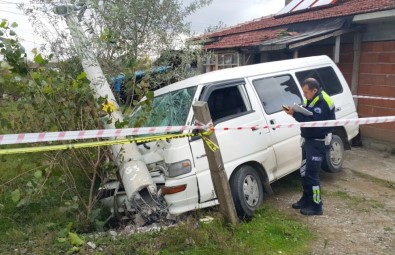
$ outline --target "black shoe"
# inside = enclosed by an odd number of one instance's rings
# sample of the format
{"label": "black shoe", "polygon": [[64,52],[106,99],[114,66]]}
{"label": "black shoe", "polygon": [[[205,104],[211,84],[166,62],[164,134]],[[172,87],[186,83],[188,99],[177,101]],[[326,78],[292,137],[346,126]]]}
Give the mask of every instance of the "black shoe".
{"label": "black shoe", "polygon": [[292,208],[296,209],[300,209],[304,208],[308,206],[308,203],[304,200],[301,199],[297,202],[292,204]]}
{"label": "black shoe", "polygon": [[314,215],[323,215],[323,210],[321,205],[311,205],[301,209],[300,212],[301,214],[309,216]]}

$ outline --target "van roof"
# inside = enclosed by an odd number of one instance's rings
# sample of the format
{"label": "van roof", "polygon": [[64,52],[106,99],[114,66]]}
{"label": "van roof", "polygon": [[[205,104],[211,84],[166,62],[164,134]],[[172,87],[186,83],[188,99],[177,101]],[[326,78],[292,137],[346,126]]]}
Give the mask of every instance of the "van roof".
{"label": "van roof", "polygon": [[294,59],[269,62],[225,69],[210,72],[195,76],[172,84],[162,88],[155,91],[155,96],[163,94],[172,91],[203,84],[235,79],[262,74],[267,74],[300,68],[319,65],[333,63],[331,59],[327,56],[318,56]]}

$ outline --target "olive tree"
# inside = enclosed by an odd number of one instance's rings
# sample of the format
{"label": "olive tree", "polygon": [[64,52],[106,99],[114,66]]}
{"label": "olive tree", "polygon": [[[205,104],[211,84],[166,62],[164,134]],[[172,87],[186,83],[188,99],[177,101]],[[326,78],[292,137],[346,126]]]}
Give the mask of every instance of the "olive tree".
{"label": "olive tree", "polygon": [[[84,29],[92,44],[96,55],[104,72],[108,75],[113,75],[126,70],[131,74],[133,69],[147,67],[139,65],[146,56],[156,57],[163,51],[185,48],[184,41],[191,36],[190,25],[185,18],[200,8],[210,3],[213,0],[195,0],[188,4],[185,4],[180,0],[86,0],[84,1],[71,1],[75,10],[79,12],[79,23]],[[43,0],[30,0],[34,5],[21,6],[30,17],[37,31],[49,44],[51,51],[59,58],[68,58],[73,54],[68,30],[65,25],[52,10],[58,2]]]}

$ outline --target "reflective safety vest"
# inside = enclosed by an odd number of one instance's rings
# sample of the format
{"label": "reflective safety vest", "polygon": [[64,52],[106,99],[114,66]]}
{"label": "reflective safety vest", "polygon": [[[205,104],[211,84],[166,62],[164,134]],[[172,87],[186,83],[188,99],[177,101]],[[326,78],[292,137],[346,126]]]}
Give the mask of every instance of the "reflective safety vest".
{"label": "reflective safety vest", "polygon": [[[334,104],[331,98],[325,91],[321,91],[321,93],[314,98],[311,102],[308,107],[311,108],[313,108],[316,103],[319,99],[320,95],[321,94],[324,100],[327,104],[330,110],[334,109]],[[306,107],[307,105],[307,99],[304,99],[304,101],[303,106]]]}

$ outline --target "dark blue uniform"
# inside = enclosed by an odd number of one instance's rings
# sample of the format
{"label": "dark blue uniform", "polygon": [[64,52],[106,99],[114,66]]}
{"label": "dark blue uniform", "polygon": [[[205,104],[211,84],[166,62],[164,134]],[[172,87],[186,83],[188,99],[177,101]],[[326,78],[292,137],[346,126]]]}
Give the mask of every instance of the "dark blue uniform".
{"label": "dark blue uniform", "polygon": [[[332,127],[317,127],[315,128],[301,128],[301,136],[305,140],[302,146],[302,152],[303,158],[300,170],[303,187],[303,195],[300,201],[304,205],[301,207],[310,207],[311,210],[322,213],[322,206],[319,174],[321,167],[322,160],[324,160],[326,154],[325,137],[332,132]],[[307,122],[327,120],[335,120],[335,115],[334,104],[331,98],[323,91],[321,89],[311,101],[305,100],[304,107],[314,114],[309,117],[298,112],[294,112],[293,117],[299,122]]]}

